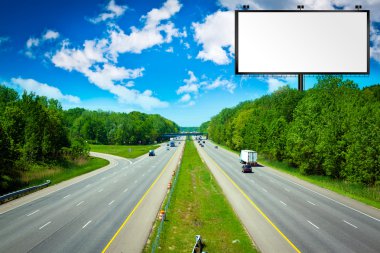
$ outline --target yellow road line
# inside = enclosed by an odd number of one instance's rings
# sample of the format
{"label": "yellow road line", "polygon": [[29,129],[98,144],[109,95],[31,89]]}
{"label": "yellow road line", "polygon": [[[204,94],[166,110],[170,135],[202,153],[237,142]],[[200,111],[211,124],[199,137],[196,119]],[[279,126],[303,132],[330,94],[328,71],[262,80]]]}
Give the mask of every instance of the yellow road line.
{"label": "yellow road line", "polygon": [[173,160],[177,152],[176,152],[168,162],[163,169],[159,175],[155,180],[144,194],[142,197],[122,224],[102,251],[102,253],[105,253],[108,249],[112,243],[119,234],[121,231],[125,226],[131,217],[140,205],[150,191],[166,170],[171,161]]}
{"label": "yellow road line", "polygon": [[204,153],[209,159],[223,174],[238,190],[251,204],[265,219],[282,237],[286,240],[297,253],[301,253],[301,251],[285,236],[282,232],[268,217],[248,196],[229,176],[227,174],[209,155],[205,152]]}

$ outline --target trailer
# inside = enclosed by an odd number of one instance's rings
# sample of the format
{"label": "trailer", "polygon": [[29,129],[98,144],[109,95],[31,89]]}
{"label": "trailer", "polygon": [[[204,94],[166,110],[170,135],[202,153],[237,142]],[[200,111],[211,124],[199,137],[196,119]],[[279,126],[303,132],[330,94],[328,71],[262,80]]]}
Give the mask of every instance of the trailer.
{"label": "trailer", "polygon": [[240,157],[240,162],[244,164],[248,164],[253,166],[257,166],[257,153],[256,151],[248,150],[241,150]]}

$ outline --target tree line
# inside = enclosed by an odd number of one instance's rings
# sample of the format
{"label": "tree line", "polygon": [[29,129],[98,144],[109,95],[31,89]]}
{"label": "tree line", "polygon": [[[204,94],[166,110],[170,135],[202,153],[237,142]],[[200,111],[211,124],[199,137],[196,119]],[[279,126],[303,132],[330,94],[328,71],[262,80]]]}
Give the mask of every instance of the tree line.
{"label": "tree line", "polygon": [[22,186],[21,176],[24,171],[32,170],[37,166],[41,166],[88,156],[89,150],[88,143],[111,144],[146,144],[161,140],[161,134],[167,132],[178,132],[179,127],[173,122],[158,115],[150,115],[138,112],[120,113],[97,111],[90,111],[80,108],[72,109],[65,111],[57,100],[51,99],[31,93],[24,92],[21,96],[13,89],[0,85],[0,194],[14,190]]}
{"label": "tree line", "polygon": [[235,150],[250,149],[258,151],[260,155],[272,160],[284,161],[297,168],[301,173],[309,175],[324,175],[352,182],[358,182],[370,185],[379,184],[380,180],[380,85],[371,86],[360,90],[357,84],[350,80],[346,80],[339,76],[325,76],[317,79],[317,83],[313,88],[303,92],[287,87],[283,87],[271,94],[252,101],[243,102],[233,108],[225,108],[208,122],[203,123],[200,128],[202,132],[206,127],[210,138],[216,142],[227,146]]}

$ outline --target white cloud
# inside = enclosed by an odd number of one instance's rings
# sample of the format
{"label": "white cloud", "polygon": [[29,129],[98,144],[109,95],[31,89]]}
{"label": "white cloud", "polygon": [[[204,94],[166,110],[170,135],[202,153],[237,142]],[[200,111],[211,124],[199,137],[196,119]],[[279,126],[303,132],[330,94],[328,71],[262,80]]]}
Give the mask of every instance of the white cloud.
{"label": "white cloud", "polygon": [[272,77],[258,77],[257,79],[261,81],[266,83],[268,86],[268,93],[271,93],[277,90],[281,87],[288,85],[292,85],[293,84],[297,81],[295,77],[274,78]]}
{"label": "white cloud", "polygon": [[4,44],[10,41],[10,37],[3,36],[1,37],[0,35],[0,47],[3,43]]}
{"label": "white cloud", "polygon": [[231,93],[233,93],[236,87],[236,84],[230,81],[225,79],[221,79],[221,77],[218,77],[217,79],[210,83],[205,85],[204,88],[208,90],[212,90],[218,88],[222,88],[226,90]]}
{"label": "white cloud", "polygon": [[115,0],[110,0],[110,1],[106,7],[105,10],[105,12],[100,14],[95,18],[89,19],[89,21],[96,24],[110,19],[114,19],[123,15],[127,9],[128,7],[125,5],[117,5],[115,2]]}
{"label": "white cloud", "polygon": [[198,53],[197,58],[204,60],[214,61],[213,62],[219,65],[227,64],[231,62],[231,58],[234,52],[234,11],[219,11],[207,16],[203,23],[193,23],[192,26],[194,30],[194,38],[196,42],[202,46],[202,50]]}
{"label": "white cloud", "polygon": [[103,56],[106,51],[107,40],[103,39],[101,40],[86,40],[83,45],[83,49],[73,49],[68,47],[69,43],[67,41],[63,41],[61,49],[54,54],[51,59],[55,66],[65,69],[69,71],[75,70],[79,72],[83,73],[93,65],[93,64],[101,62],[102,63],[108,60]]}
{"label": "white cloud", "polygon": [[187,102],[191,100],[191,98],[190,94],[184,94],[179,100],[179,102],[183,103]]}
{"label": "white cloud", "polygon": [[165,51],[169,53],[173,53],[174,51],[173,47],[169,47],[169,48],[165,50]]}
{"label": "white cloud", "polygon": [[26,43],[27,48],[30,49],[30,48],[39,46],[40,42],[40,39],[34,38],[32,38],[32,37],[28,39]]}
{"label": "white cloud", "polygon": [[371,27],[371,37],[372,45],[370,49],[370,54],[372,58],[378,62],[380,62],[380,33],[377,29],[376,31],[372,25]]}
{"label": "white cloud", "polygon": [[129,87],[134,87],[135,85],[134,81],[128,81],[125,85],[125,86],[131,88]]}
{"label": "white cloud", "polygon": [[88,40],[84,42],[82,49],[77,49],[69,48],[68,42],[64,42],[61,49],[54,54],[51,59],[55,66],[70,71],[77,71],[87,77],[89,81],[101,89],[106,90],[115,95],[120,103],[135,105],[139,106],[147,110],[151,110],[152,108],[167,107],[169,103],[161,101],[157,98],[153,97],[152,91],[146,90],[143,92],[130,88],[134,86],[134,83],[128,82],[123,86],[124,80],[133,79],[143,76],[144,68],[128,69],[111,64],[105,56],[107,54],[108,46],[107,40],[103,39],[101,40]]}
{"label": "white cloud", "polygon": [[53,40],[58,38],[59,37],[59,33],[55,31],[51,30],[47,30],[45,34],[42,37],[43,40]]}
{"label": "white cloud", "polygon": [[198,81],[198,79],[197,79],[192,71],[188,71],[189,77],[189,79],[185,79],[183,80],[185,84],[186,85],[180,86],[177,90],[177,94],[189,93],[193,93],[197,94],[198,92],[199,84],[197,83]]}
{"label": "white cloud", "polygon": [[[166,20],[168,20],[180,10],[182,5],[176,0],[167,0],[161,8],[159,9],[154,8],[144,16],[141,19],[145,21],[143,29],[139,29],[133,26],[129,35],[125,34],[125,32],[116,25],[110,27],[109,31],[111,40],[110,47],[110,52],[114,59],[116,58],[119,53],[131,52],[134,53],[141,53],[145,49],[151,48],[153,46],[171,42],[173,37],[179,37],[181,34],[172,22]],[[162,24],[163,20],[168,22]]]}
{"label": "white cloud", "polygon": [[80,98],[76,96],[69,95],[65,95],[57,88],[44,83],[41,83],[33,79],[25,79],[18,77],[20,78],[12,78],[11,81],[16,85],[29,92],[33,92],[41,96],[45,96],[49,98],[53,98],[62,101],[62,100],[73,103],[78,103],[80,102]]}
{"label": "white cloud", "polygon": [[31,37],[27,40],[26,45],[26,49],[24,52],[27,57],[31,58],[35,58],[35,53],[34,55],[33,49],[38,47],[42,45],[47,41],[50,40],[54,40],[58,38],[59,37],[59,33],[55,31],[51,30],[48,30],[38,38],[34,37]]}

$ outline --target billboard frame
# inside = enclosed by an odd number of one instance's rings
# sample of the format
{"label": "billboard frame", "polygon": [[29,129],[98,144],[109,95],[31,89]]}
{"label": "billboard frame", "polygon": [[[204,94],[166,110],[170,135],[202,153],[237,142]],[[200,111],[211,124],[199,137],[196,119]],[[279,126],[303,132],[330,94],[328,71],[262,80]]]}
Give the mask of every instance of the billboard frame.
{"label": "billboard frame", "polygon": [[[235,74],[238,75],[303,75],[320,75],[369,75],[370,73],[370,10],[235,10]],[[240,12],[268,12],[275,13],[279,12],[296,13],[318,13],[323,12],[330,13],[339,12],[337,13],[354,12],[363,12],[367,14],[367,37],[366,35],[367,43],[367,68],[366,72],[239,72],[239,40],[238,36],[239,32],[238,27],[239,27],[238,23],[239,19],[238,16]]]}

